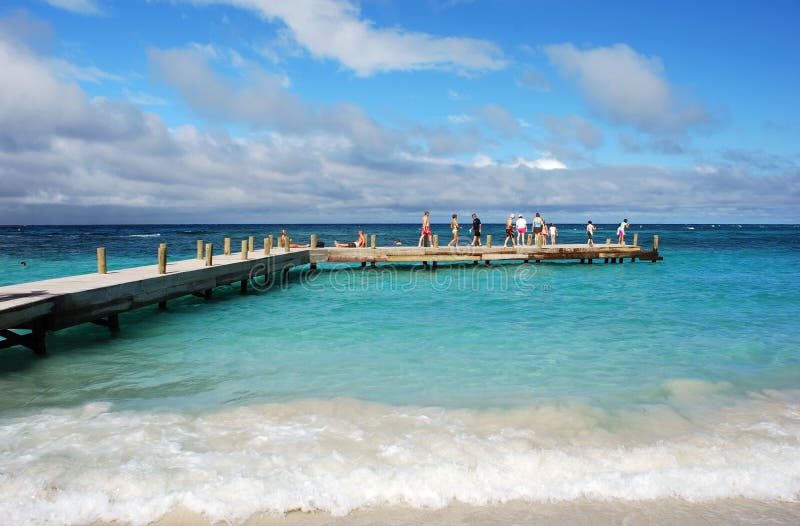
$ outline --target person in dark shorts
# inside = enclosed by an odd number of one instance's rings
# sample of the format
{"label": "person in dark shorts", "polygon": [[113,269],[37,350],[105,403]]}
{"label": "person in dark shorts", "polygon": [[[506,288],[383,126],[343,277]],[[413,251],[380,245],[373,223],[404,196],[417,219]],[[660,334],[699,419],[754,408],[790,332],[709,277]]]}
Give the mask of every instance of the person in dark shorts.
{"label": "person in dark shorts", "polygon": [[473,240],[471,244],[474,246],[481,246],[481,231],[482,225],[480,220],[474,212],[472,215],[472,226],[469,230],[473,232]]}
{"label": "person in dark shorts", "polygon": [[586,229],[588,240],[588,245],[590,246],[594,246],[593,238],[593,234],[595,230],[595,224],[594,226],[591,220],[589,220],[587,224]]}
{"label": "person in dark shorts", "polygon": [[506,221],[505,227],[506,237],[504,243],[504,247],[507,247],[508,240],[510,239],[512,243],[512,247],[516,247],[514,227],[515,228],[514,218],[514,214],[512,212]]}

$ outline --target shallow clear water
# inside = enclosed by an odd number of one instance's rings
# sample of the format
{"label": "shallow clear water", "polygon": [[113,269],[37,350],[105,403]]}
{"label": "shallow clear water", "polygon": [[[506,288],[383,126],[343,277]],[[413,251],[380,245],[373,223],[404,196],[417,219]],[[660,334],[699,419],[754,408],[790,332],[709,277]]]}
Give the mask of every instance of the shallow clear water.
{"label": "shallow clear water", "polygon": [[[242,297],[236,287],[218,289],[210,302],[192,297],[171,301],[165,313],[150,307],[121,315],[121,335],[112,338],[102,327],[83,325],[48,336],[49,357],[35,360],[23,348],[4,351],[0,365],[0,442],[0,512],[13,509],[21,523],[90,522],[95,519],[149,521],[180,505],[218,519],[240,520],[256,512],[316,509],[339,513],[376,505],[442,506],[454,501],[478,505],[515,500],[628,499],[680,498],[693,501],[733,498],[798,501],[800,489],[800,308],[798,226],[633,225],[645,247],[657,232],[664,261],[611,265],[549,264],[442,265],[434,272],[416,265],[370,268],[323,264],[321,272],[293,271],[288,282]],[[192,258],[198,237],[222,247],[222,237],[266,236],[280,227],[248,225],[0,228],[0,285],[95,271],[94,248],[107,247],[110,269],[154,263],[158,243],[169,243],[171,258]],[[325,243],[352,239],[357,225],[295,225],[288,228],[298,242],[315,231]],[[416,244],[416,225],[363,225],[383,243]],[[563,225],[559,243],[583,242],[582,225]],[[486,225],[485,231],[500,239],[502,228]],[[610,224],[595,237],[612,236]]]}

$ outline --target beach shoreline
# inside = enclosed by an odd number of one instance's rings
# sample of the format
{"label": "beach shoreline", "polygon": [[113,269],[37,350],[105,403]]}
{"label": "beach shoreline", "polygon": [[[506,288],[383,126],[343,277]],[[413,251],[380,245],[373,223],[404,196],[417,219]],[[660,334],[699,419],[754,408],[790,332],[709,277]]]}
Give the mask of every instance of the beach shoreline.
{"label": "beach shoreline", "polygon": [[[363,508],[342,516],[335,516],[325,512],[309,512],[297,511],[284,514],[256,513],[242,522],[221,520],[215,521],[203,515],[183,508],[173,510],[147,526],[221,526],[231,524],[246,526],[310,526],[423,525],[434,524],[447,526],[515,524],[559,526],[576,525],[658,524],[664,526],[684,526],[688,524],[747,526],[756,524],[791,525],[800,523],[800,502],[768,502],[741,498],[716,500],[705,502],[690,502],[679,499],[659,499],[643,501],[625,501],[617,500],[597,501],[585,499],[555,502],[536,502],[519,500],[484,506],[473,506],[455,502],[441,509],[423,509],[399,506]],[[85,526],[119,526],[117,521],[105,522],[99,521]]]}

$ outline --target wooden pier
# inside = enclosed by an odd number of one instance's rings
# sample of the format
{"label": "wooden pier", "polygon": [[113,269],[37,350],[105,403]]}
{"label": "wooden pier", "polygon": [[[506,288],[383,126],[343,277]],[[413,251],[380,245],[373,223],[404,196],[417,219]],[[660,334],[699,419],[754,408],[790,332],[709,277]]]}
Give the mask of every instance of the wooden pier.
{"label": "wooden pier", "polygon": [[[253,251],[253,240],[242,241],[242,252],[231,254],[229,239],[225,243],[223,255],[213,255],[213,247],[198,240],[197,259],[168,262],[167,247],[162,244],[158,251],[158,264],[112,271],[107,270],[105,249],[98,249],[98,273],[87,274],[0,287],[0,349],[21,345],[30,348],[38,355],[46,354],[46,333],[89,322],[105,326],[114,333],[119,330],[119,313],[150,305],[165,307],[168,300],[188,295],[210,298],[215,287],[239,282],[242,293],[247,292],[249,282],[259,277],[269,281],[274,273],[286,274],[293,267],[308,265],[315,270],[320,263],[358,263],[362,266],[398,263],[421,263],[434,268],[441,262],[469,262],[488,265],[492,262],[513,261],[536,263],[544,261],[570,261],[590,264],[594,262],[613,263],[641,260],[656,262],[662,259],[658,252],[658,237],[654,236],[653,248],[648,251],[637,245],[598,244],[594,246],[578,245],[537,246],[532,244],[516,247],[491,246],[491,237],[486,246],[434,247],[378,247],[372,235],[370,248],[272,248],[272,239],[265,238],[263,253]],[[316,247],[316,236],[312,236],[311,245]]]}

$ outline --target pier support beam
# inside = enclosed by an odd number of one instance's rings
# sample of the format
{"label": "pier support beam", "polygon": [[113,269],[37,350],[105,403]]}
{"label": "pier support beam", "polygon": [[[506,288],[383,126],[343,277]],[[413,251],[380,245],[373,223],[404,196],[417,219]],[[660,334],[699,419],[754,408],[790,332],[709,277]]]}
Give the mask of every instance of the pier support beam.
{"label": "pier support beam", "polygon": [[160,301],[158,304],[158,309],[162,311],[167,310],[167,302],[165,299],[164,301]]}
{"label": "pier support beam", "polygon": [[118,334],[120,329],[119,326],[119,320],[117,314],[113,314],[105,318],[100,318],[91,322],[100,326],[107,327],[112,335]]}
{"label": "pier support beam", "polygon": [[0,349],[16,346],[23,346],[31,349],[37,357],[46,355],[46,327],[43,319],[40,318],[31,322],[31,332],[28,334],[20,334],[8,329],[4,329],[0,330],[0,336],[4,338],[0,343]]}
{"label": "pier support beam", "polygon": [[240,282],[240,293],[243,295],[247,294],[248,290],[248,280],[245,279]]}

